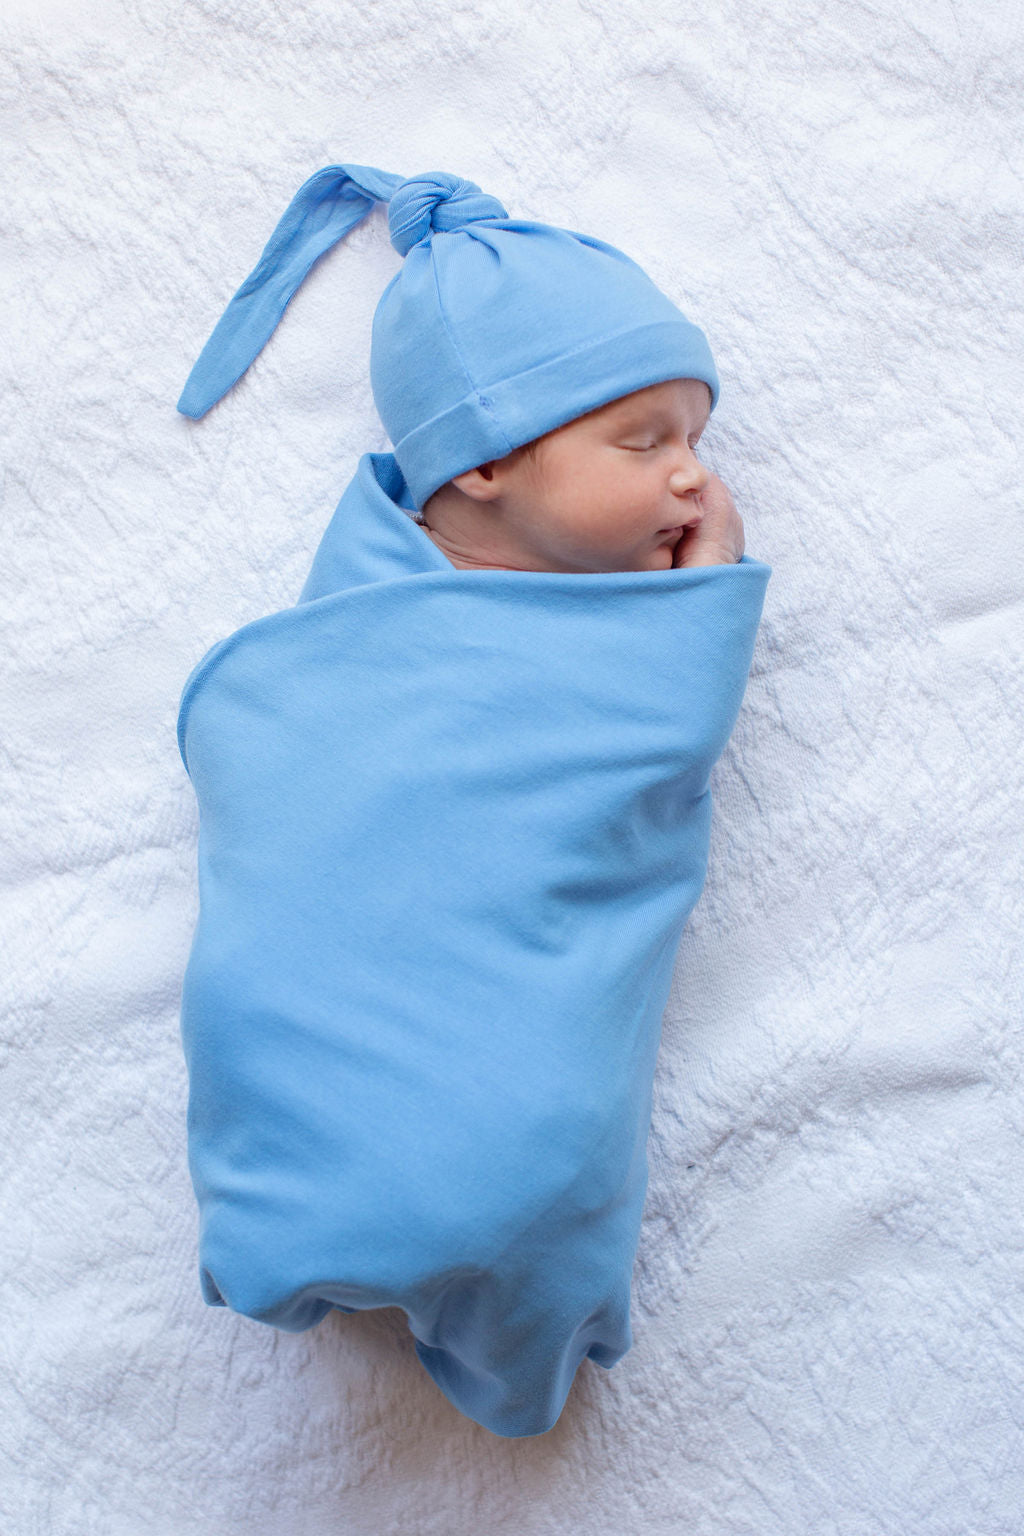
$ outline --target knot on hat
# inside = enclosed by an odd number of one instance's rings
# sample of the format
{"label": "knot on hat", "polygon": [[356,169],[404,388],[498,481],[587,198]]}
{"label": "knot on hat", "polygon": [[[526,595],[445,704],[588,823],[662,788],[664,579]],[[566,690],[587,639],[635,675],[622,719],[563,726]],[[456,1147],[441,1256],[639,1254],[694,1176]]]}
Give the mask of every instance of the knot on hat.
{"label": "knot on hat", "polygon": [[389,232],[392,245],[404,257],[413,246],[433,231],[451,231],[479,219],[508,217],[508,212],[498,200],[486,194],[474,183],[445,172],[429,172],[406,180],[392,194],[389,205]]}

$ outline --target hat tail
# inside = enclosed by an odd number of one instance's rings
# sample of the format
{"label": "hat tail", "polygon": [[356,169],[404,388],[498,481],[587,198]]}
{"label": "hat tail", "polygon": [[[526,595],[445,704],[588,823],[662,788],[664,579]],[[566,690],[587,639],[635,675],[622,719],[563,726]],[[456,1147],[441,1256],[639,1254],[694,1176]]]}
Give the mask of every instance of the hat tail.
{"label": "hat tail", "polygon": [[274,231],[252,273],[234,295],[194,365],[177,405],[177,411],[193,419],[200,419],[239,380],[270,338],[288,303],[316,260],[347,234],[370,211],[376,201],[388,201],[404,178],[366,166],[342,163],[319,170],[300,187]]}

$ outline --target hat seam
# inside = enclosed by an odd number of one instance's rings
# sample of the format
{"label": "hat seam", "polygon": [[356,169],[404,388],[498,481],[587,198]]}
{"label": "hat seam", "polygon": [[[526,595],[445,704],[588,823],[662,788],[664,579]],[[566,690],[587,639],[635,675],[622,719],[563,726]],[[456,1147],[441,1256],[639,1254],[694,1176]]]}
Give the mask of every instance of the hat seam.
{"label": "hat seam", "polygon": [[480,405],[491,419],[501,438],[507,453],[511,453],[513,449],[503,425],[493,409],[492,402],[482,394],[480,388],[469,369],[451,329],[441,293],[437,263],[431,260],[431,266],[438,308],[447,338],[463,372],[469,386],[469,392],[473,394]]}

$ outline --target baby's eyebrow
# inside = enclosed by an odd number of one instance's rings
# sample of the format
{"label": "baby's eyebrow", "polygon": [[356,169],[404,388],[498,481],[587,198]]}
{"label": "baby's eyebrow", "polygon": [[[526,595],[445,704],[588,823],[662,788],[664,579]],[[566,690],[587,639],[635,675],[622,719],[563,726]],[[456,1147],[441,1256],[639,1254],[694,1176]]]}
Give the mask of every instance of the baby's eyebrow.
{"label": "baby's eyebrow", "polygon": [[[613,415],[613,424],[616,431],[641,430],[652,426],[671,429],[675,424],[674,418],[662,408],[653,406],[646,408],[634,405],[619,408]],[[710,410],[698,430],[698,434],[703,432],[710,418]]]}

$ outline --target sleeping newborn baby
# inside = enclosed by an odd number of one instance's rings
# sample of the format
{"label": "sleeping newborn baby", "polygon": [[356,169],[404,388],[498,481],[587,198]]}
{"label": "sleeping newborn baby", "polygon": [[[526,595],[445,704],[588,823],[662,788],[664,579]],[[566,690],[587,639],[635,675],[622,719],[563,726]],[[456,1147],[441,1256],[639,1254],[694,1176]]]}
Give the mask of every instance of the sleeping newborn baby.
{"label": "sleeping newborn baby", "polygon": [[430,496],[419,521],[456,568],[579,572],[641,570],[738,562],[744,551],[742,524],[726,486],[700,464],[695,451],[711,411],[711,388],[696,379],[676,380],[655,384],[607,404],[522,446],[505,458],[464,472]]}
{"label": "sleeping newborn baby", "polygon": [[557,1421],[582,1361],[610,1369],[630,1347],[630,1290],[647,1180],[646,1144],[660,1028],[682,930],[705,880],[711,813],[709,777],[740,709],[770,568],[745,555],[743,527],[727,489],[696,455],[720,386],[706,338],[624,253],[594,237],[510,216],[471,182],[440,172],[408,179],[346,163],[305,182],[208,341],[178,403],[182,414],[200,418],[249,368],[311,264],[375,205],[387,201],[390,241],[404,259],[374,314],[369,373],[392,451],[364,453],[323,535],[298,602],[223,637],[196,663],[181,692],[177,741],[199,805],[199,914],[182,988],[181,1031],[189,1076],[188,1159],[199,1210],[199,1279],[204,1300],[278,1329],[304,1331],[333,1313],[402,1308],[424,1369],[455,1408],[499,1436],[541,1435]]}

